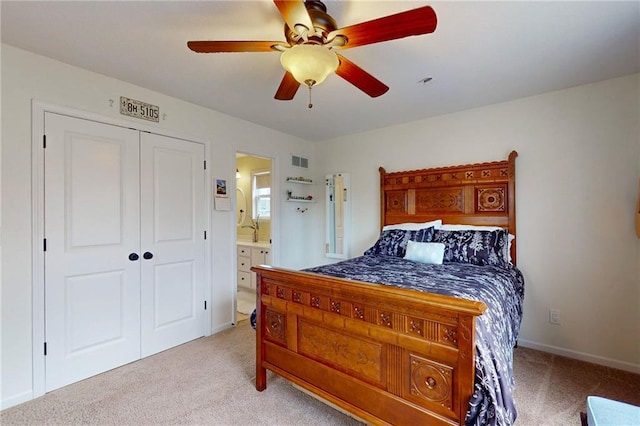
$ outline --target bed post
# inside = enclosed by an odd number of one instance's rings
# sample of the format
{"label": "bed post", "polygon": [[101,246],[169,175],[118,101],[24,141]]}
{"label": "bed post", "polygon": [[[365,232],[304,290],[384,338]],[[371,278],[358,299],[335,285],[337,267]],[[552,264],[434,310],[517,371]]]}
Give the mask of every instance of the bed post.
{"label": "bed post", "polygon": [[383,167],[379,167],[380,181],[380,231],[385,224],[385,202],[386,204],[384,187],[385,183],[385,176],[386,172]]}
{"label": "bed post", "polygon": [[262,276],[260,272],[256,270],[256,331],[255,329],[256,337],[256,388],[259,392],[265,390],[267,386],[266,379],[266,370],[263,366],[263,362],[265,353],[264,351],[263,332],[264,328],[263,324],[264,320],[264,313],[262,307],[261,297],[262,291]]}
{"label": "bed post", "polygon": [[473,315],[464,314],[459,316],[459,327],[460,333],[459,335],[458,370],[459,379],[458,390],[461,401],[458,407],[458,413],[461,425],[463,424],[468,410],[470,400],[473,394],[475,378],[475,356],[476,352],[475,341],[475,329],[476,317]]}
{"label": "bed post", "polygon": [[[518,235],[516,233],[516,184],[515,161],[518,154],[515,150],[508,155],[508,198],[509,232],[514,235]],[[516,251],[517,241],[511,246],[511,253],[512,263],[516,265]]]}

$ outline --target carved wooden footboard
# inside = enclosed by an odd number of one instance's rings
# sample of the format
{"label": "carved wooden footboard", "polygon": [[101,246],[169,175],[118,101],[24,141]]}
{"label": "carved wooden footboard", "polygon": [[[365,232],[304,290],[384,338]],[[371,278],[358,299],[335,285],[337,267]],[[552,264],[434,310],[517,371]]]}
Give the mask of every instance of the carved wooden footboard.
{"label": "carved wooden footboard", "polygon": [[262,266],[251,269],[257,273],[258,291],[257,296],[256,389],[266,389],[266,369],[270,370],[372,424],[460,424],[464,419],[474,380],[474,321],[487,307],[482,303],[380,285],[369,284],[314,274]]}

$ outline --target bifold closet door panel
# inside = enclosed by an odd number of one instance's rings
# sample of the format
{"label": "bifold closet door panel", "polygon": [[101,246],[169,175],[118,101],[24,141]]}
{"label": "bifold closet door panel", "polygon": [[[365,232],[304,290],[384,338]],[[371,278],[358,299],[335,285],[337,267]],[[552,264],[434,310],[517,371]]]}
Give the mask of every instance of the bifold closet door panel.
{"label": "bifold closet door panel", "polygon": [[205,229],[204,158],[204,146],[198,143],[147,133],[141,133],[141,188],[141,279],[142,357],[147,356],[204,335],[204,233]]}
{"label": "bifold closet door panel", "polygon": [[45,336],[47,344],[45,362],[45,390],[49,391],[122,365],[140,358],[140,261],[128,258],[140,248],[139,131],[46,112],[45,117],[46,148],[44,152],[44,192],[46,246],[45,257]]}

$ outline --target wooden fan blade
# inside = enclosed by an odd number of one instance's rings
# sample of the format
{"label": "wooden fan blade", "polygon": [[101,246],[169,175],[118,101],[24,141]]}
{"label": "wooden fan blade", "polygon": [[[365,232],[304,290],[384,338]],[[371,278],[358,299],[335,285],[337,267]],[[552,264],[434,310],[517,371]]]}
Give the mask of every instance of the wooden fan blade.
{"label": "wooden fan blade", "polygon": [[304,1],[300,0],[299,1],[283,0],[273,0],[284,20],[290,29],[297,32],[296,25],[300,24],[304,26],[309,30],[313,29],[313,24],[305,6]]}
{"label": "wooden fan blade", "polygon": [[331,40],[337,35],[343,35],[348,38],[348,42],[344,47],[335,46],[343,49],[402,38],[410,36],[420,35],[434,32],[437,25],[437,18],[433,10],[429,5],[419,8],[350,26],[335,30],[328,34],[327,39]]}
{"label": "wooden fan blade", "polygon": [[188,48],[197,53],[214,53],[237,52],[269,52],[274,51],[273,46],[283,45],[288,47],[288,44],[278,41],[189,41],[187,44]]}
{"label": "wooden fan blade", "polygon": [[276,93],[274,98],[280,100],[292,100],[294,97],[301,83],[297,82],[291,73],[287,71],[284,76]]}
{"label": "wooden fan blade", "polygon": [[335,73],[367,94],[372,97],[376,97],[380,96],[388,91],[389,87],[384,84],[358,66],[341,55],[337,54],[340,63]]}

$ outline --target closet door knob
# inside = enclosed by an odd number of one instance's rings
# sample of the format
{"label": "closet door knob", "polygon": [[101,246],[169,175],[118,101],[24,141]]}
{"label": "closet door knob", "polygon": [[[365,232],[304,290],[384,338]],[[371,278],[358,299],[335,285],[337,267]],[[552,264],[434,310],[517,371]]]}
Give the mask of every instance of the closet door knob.
{"label": "closet door knob", "polygon": [[143,254],[143,258],[147,260],[151,259],[153,258],[153,254],[150,252],[146,252]]}
{"label": "closet door knob", "polygon": [[130,261],[137,261],[139,259],[139,255],[136,253],[131,253],[128,257]]}

